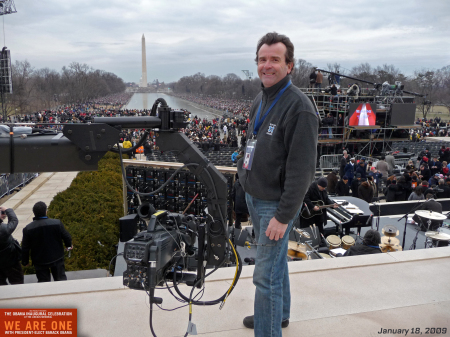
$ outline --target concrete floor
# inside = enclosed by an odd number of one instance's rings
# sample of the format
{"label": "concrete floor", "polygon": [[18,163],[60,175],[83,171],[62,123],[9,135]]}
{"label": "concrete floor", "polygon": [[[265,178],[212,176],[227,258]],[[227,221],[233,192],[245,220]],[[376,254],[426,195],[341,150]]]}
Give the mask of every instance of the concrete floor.
{"label": "concrete floor", "polygon": [[[420,328],[424,335],[427,328],[450,328],[450,247],[333,259],[289,262],[292,298],[292,308],[289,328],[283,329],[283,336],[378,336],[381,329],[403,329]],[[101,278],[41,284],[27,284],[0,288],[0,308],[78,308],[78,336],[89,337],[150,336],[148,298],[145,292],[124,288],[120,277]],[[253,313],[254,288],[252,281],[253,266],[244,266],[241,278],[221,311],[218,306],[204,307],[194,306],[192,320],[196,325],[198,334],[202,336],[220,337],[225,336],[241,337],[253,336],[253,332],[242,325],[242,318]],[[155,307],[153,325],[157,336],[184,336],[188,321],[187,307],[169,313]],[[225,292],[233,276],[233,268],[225,268],[216,272],[206,284],[205,300],[217,298]],[[181,305],[165,290],[157,290],[155,295],[163,298],[163,308],[170,309]],[[187,294],[189,290],[186,286],[181,286],[182,291]],[[406,335],[391,333],[384,336],[395,336]]]}

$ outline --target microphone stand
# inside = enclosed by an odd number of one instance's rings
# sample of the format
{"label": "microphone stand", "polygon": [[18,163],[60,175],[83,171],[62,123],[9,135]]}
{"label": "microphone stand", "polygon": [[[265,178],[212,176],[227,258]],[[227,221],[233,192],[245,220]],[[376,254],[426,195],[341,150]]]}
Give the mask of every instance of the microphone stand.
{"label": "microphone stand", "polygon": [[405,244],[406,234],[406,230],[407,226],[408,216],[410,213],[415,211],[422,203],[419,202],[416,206],[415,206],[402,217],[399,219],[397,220],[399,221],[405,218],[405,223],[403,235],[402,246],[402,250],[404,250]]}

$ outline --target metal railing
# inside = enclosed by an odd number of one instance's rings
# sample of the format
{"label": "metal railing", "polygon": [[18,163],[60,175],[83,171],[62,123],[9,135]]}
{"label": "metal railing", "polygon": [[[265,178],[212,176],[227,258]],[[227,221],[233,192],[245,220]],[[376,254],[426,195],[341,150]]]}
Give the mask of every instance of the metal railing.
{"label": "metal railing", "polygon": [[[343,156],[343,154],[335,154],[331,155],[322,155],[319,160],[319,166],[322,173],[325,171],[334,169],[339,170],[340,166],[341,159]],[[363,158],[365,158],[365,162],[368,163],[370,160],[373,164],[374,163],[380,160],[379,159],[362,155],[354,155],[353,157],[355,158],[356,162],[357,162]]]}
{"label": "metal railing", "polygon": [[37,173],[19,173],[15,174],[2,174],[0,177],[0,197],[4,197],[2,196],[9,194],[16,188],[20,186],[24,186],[27,182],[31,180],[37,176]]}

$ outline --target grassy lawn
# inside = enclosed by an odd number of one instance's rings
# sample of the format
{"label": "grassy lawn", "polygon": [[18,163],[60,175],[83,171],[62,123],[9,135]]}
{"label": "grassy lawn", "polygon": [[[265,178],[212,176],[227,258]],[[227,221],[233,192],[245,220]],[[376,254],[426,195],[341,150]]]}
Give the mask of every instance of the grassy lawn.
{"label": "grassy lawn", "polygon": [[[450,113],[449,109],[443,106],[432,106],[431,110],[427,115],[427,119],[431,118],[440,117],[444,121],[450,121]],[[416,118],[423,118],[423,116],[422,111],[418,110],[416,112]]]}

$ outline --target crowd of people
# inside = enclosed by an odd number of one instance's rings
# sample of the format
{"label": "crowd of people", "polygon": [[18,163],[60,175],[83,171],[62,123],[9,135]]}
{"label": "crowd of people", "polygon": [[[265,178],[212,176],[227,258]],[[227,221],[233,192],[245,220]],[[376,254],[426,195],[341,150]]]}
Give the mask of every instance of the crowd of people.
{"label": "crowd of people", "polygon": [[410,139],[417,142],[422,140],[426,137],[449,137],[448,128],[448,123],[442,122],[442,119],[440,117],[436,117],[433,119],[417,118],[415,124],[423,126],[420,130],[415,129],[411,129],[410,134]]}
{"label": "crowd of people", "polygon": [[223,111],[232,115],[238,115],[243,116],[249,114],[252,101],[239,99],[230,99],[218,98],[207,96],[201,96],[186,94],[179,94],[173,93],[172,95],[176,97],[209,107],[218,110]]}
{"label": "crowd of people", "polygon": [[133,110],[119,110],[128,103],[133,93],[120,93],[118,94],[113,94],[93,100],[89,102],[64,105],[52,109],[37,111],[32,113],[8,117],[10,122],[25,123],[73,123],[87,123],[92,121],[94,117],[111,117],[123,115],[128,115],[133,116],[142,113],[141,111]]}
{"label": "crowd of people", "polygon": [[428,148],[421,152],[418,157],[410,160],[402,173],[395,174],[395,159],[391,152],[376,162],[372,162],[363,157],[358,161],[348,155],[346,150],[341,159],[340,170],[331,172],[327,177],[328,183],[327,189],[329,193],[334,193],[339,196],[351,196],[360,198],[370,203],[379,199],[386,199],[387,202],[412,200],[424,200],[429,193],[435,198],[450,198],[450,148],[443,146],[437,155],[432,156]]}

